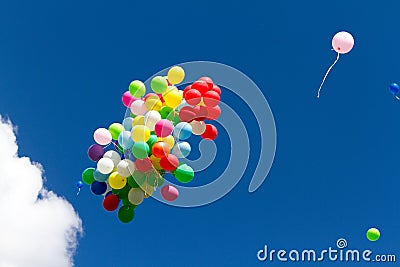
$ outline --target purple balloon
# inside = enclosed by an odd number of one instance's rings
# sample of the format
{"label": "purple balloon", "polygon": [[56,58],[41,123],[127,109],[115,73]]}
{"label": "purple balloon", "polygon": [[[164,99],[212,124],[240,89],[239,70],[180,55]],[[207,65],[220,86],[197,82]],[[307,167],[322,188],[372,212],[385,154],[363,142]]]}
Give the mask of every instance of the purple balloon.
{"label": "purple balloon", "polygon": [[105,152],[103,147],[97,144],[93,144],[95,145],[91,145],[88,150],[88,156],[91,160],[96,162],[100,160],[103,156]]}

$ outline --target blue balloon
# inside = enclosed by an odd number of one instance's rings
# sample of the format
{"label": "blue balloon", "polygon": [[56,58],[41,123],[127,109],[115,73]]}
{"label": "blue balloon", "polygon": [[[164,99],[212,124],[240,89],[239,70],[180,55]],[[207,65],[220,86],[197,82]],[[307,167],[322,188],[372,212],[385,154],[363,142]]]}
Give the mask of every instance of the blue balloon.
{"label": "blue balloon", "polygon": [[84,183],[83,182],[79,180],[76,184],[77,188],[79,189],[83,187]]}
{"label": "blue balloon", "polygon": [[192,132],[192,127],[189,123],[185,122],[179,122],[175,127],[173,131],[173,136],[178,139],[183,140],[187,139],[191,136]]}
{"label": "blue balloon", "polygon": [[187,142],[178,142],[174,147],[172,150],[172,154],[179,158],[185,158],[189,155],[191,151],[191,147],[189,143]]}
{"label": "blue balloon", "polygon": [[131,136],[131,132],[129,131],[125,131],[121,132],[118,138],[118,143],[124,150],[128,150],[131,149],[134,143],[134,142]]}
{"label": "blue balloon", "polygon": [[395,95],[399,92],[399,88],[400,89],[398,84],[394,83],[391,83],[390,85],[390,89],[389,87],[391,93],[394,95]]}
{"label": "blue balloon", "polygon": [[91,184],[91,191],[96,195],[101,195],[105,193],[107,189],[107,184],[105,182],[101,182],[95,181]]}
{"label": "blue balloon", "polygon": [[132,130],[132,126],[134,118],[130,117],[126,117],[123,121],[122,124],[124,127],[126,131],[130,131]]}
{"label": "blue balloon", "polygon": [[99,182],[103,182],[107,181],[107,180],[109,176],[109,174],[103,174],[96,169],[93,174],[95,180]]}

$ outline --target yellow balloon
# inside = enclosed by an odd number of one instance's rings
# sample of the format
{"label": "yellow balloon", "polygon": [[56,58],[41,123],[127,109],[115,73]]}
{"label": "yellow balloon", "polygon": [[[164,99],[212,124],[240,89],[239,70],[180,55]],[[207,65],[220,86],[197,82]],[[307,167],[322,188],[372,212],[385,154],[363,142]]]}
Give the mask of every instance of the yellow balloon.
{"label": "yellow balloon", "polygon": [[162,137],[158,137],[158,141],[163,141],[168,144],[168,146],[172,149],[174,147],[175,141],[173,136],[171,135],[168,136],[163,138]]}
{"label": "yellow balloon", "polygon": [[182,68],[178,66],[173,66],[168,72],[168,81],[172,84],[177,84],[182,82],[185,76],[185,72],[184,72],[183,68]]}
{"label": "yellow balloon", "polygon": [[144,121],[144,117],[143,115],[139,115],[135,117],[132,123],[132,127],[134,127],[138,125],[145,125]]}
{"label": "yellow balloon", "polygon": [[152,162],[153,166],[156,170],[160,170],[163,168],[160,165],[160,161],[161,159],[156,157],[153,155],[151,155],[150,158]]}
{"label": "yellow balloon", "polygon": [[115,172],[111,173],[108,179],[108,182],[111,188],[116,189],[121,189],[126,185],[127,181],[128,180],[117,173],[119,172]]}
{"label": "yellow balloon", "polygon": [[142,203],[143,201],[144,193],[142,189],[140,188],[131,188],[128,194],[128,198],[129,202],[135,205],[138,205]]}
{"label": "yellow balloon", "polygon": [[155,96],[150,96],[146,99],[145,104],[145,105],[148,111],[153,110],[158,111],[162,108],[163,104],[159,97]]}
{"label": "yellow balloon", "polygon": [[148,127],[143,125],[136,125],[138,126],[134,126],[132,130],[132,138],[134,142],[146,142],[149,140],[150,136],[150,131]]}
{"label": "yellow balloon", "polygon": [[178,92],[180,91],[174,86],[170,86],[167,91],[162,94],[164,100],[166,105],[172,108],[176,108],[177,107],[181,104],[182,100],[182,94]]}
{"label": "yellow balloon", "polygon": [[167,90],[163,93],[162,94],[163,96],[170,92],[175,92],[173,93],[178,92],[179,92],[178,88],[176,86],[172,85],[173,86],[168,86]]}

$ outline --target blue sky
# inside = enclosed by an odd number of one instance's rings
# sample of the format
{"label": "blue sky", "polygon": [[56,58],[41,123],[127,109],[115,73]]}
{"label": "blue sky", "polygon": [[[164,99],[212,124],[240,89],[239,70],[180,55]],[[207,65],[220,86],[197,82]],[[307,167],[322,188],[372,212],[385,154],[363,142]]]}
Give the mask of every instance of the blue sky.
{"label": "blue sky", "polygon": [[[400,130],[398,119],[400,104],[387,92],[390,82],[400,82],[398,19],[399,1],[387,1],[378,4],[374,1],[331,2],[319,1],[205,1],[180,1],[169,2],[127,1],[11,1],[0,3],[0,114],[10,117],[18,127],[19,152],[43,164],[46,171],[46,186],[69,200],[82,218],[85,233],[80,242],[75,260],[76,267],[95,266],[316,266],[311,263],[259,263],[255,253],[266,244],[276,249],[323,249],[335,245],[337,238],[344,237],[352,248],[370,249],[377,253],[397,253],[399,246],[399,191],[400,185],[398,163],[400,144],[397,140]],[[252,153],[250,165],[238,186],[227,196],[211,205],[190,209],[174,208],[149,199],[139,207],[134,222],[127,225],[119,223],[116,217],[103,211],[100,199],[91,194],[87,187],[77,198],[75,184],[84,168],[92,164],[86,155],[94,129],[122,120],[125,110],[119,98],[133,79],[146,79],[163,68],[179,63],[194,60],[217,61],[239,69],[256,82],[266,96],[275,118],[278,140],[275,161],[266,181],[258,191],[250,195],[247,190],[258,157],[256,148]],[[317,89],[325,72],[336,56],[331,50],[331,37],[340,30],[350,31],[355,39],[355,47],[349,54],[342,56],[325,83],[320,100],[316,98]],[[254,120],[238,100],[228,94],[225,100],[248,120],[249,129],[256,127]],[[365,238],[365,231],[373,225],[381,229],[381,239],[373,244]],[[214,163],[213,169],[224,168],[223,161]],[[338,266],[342,264],[325,262],[317,266]],[[256,139],[251,145],[257,147]]]}

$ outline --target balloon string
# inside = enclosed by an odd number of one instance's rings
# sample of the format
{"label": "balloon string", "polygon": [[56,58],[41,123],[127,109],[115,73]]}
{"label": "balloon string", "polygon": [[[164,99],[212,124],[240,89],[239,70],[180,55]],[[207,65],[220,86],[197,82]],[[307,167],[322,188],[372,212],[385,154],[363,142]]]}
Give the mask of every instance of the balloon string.
{"label": "balloon string", "polygon": [[79,194],[81,189],[79,188],[78,187],[77,197]]}
{"label": "balloon string", "polygon": [[399,97],[395,95],[395,98],[399,100],[400,100],[400,97]]}
{"label": "balloon string", "polygon": [[340,54],[338,52],[336,60],[334,62],[328,69],[326,73],[320,86],[318,90],[317,98],[321,97],[320,96],[320,92],[325,81],[329,73],[335,64],[338,62]]}
{"label": "balloon string", "polygon": [[109,144],[102,148],[104,149],[108,148],[110,145],[114,144],[114,142],[110,142]]}

